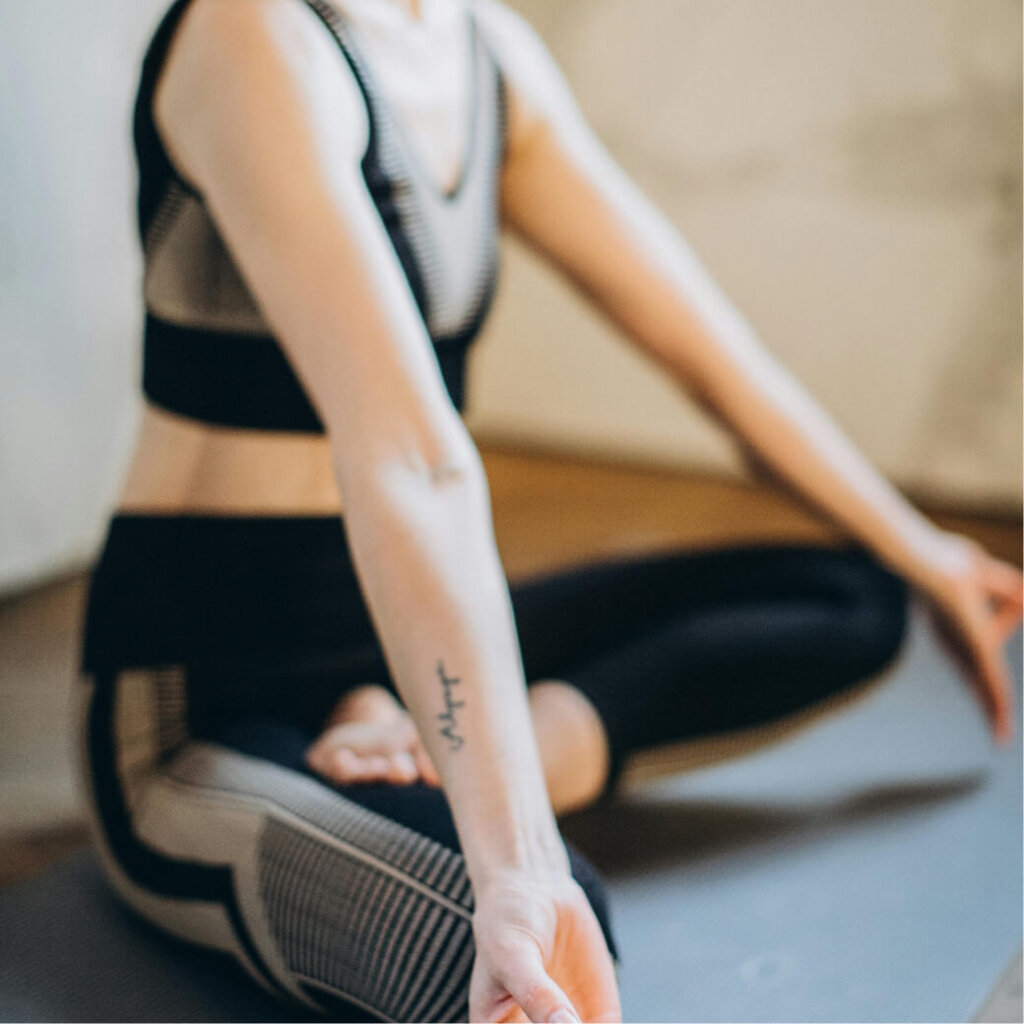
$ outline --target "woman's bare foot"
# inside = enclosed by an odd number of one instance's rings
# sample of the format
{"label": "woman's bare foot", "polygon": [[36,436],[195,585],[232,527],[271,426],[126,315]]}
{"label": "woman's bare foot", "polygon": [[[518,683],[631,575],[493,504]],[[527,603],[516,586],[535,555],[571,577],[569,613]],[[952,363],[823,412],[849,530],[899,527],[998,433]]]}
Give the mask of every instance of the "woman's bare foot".
{"label": "woman's bare foot", "polygon": [[[336,705],[320,736],[307,751],[307,763],[314,771],[333,782],[344,784],[385,781],[403,785],[421,779],[437,787],[441,781],[410,715],[386,688],[370,683],[345,694]],[[551,803],[556,815],[588,806],[602,791],[609,768],[608,744],[600,718],[588,700],[572,685],[554,679],[535,682],[528,690],[530,710]]]}
{"label": "woman's bare foot", "polygon": [[420,779],[431,785],[440,786],[440,779],[410,715],[388,690],[376,684],[367,684],[345,694],[337,703],[321,734],[305,753],[308,766],[329,780],[341,784],[364,782],[389,782],[395,784],[408,784]]}

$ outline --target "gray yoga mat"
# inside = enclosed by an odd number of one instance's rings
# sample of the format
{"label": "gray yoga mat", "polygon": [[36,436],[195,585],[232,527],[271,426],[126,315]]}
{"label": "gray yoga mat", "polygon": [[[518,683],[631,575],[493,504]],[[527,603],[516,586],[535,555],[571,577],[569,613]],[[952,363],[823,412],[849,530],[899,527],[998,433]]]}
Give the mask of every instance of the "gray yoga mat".
{"label": "gray yoga mat", "polygon": [[292,1021],[312,1019],[284,1010],[269,998],[226,956],[196,950],[161,934],[123,909],[109,891],[90,850],[73,855],[41,875],[0,895],[0,1021],[62,1022],[83,1021],[211,1022]]}
{"label": "gray yoga mat", "polygon": [[738,761],[645,785],[611,813],[586,813],[565,824],[564,831],[594,861],[609,886],[614,925],[623,951],[621,986],[626,1021],[964,1021],[973,1018],[1021,943],[1021,633],[1007,645],[1017,690],[1017,730],[1012,750],[996,751],[962,676],[938,646],[922,607],[915,603],[907,642],[888,680],[864,701],[785,744]]}
{"label": "gray yoga mat", "polygon": [[[607,879],[623,959],[621,986],[625,1021],[963,1021],[973,1017],[1021,940],[1021,765],[1019,741],[1010,752],[994,753],[966,686],[934,642],[920,608],[915,608],[908,642],[888,681],[861,703],[785,744],[735,762],[638,787],[617,804],[564,820],[564,832],[588,854]],[[267,1000],[230,962],[172,942],[131,917],[108,895],[91,855],[83,852],[0,896],[0,1021],[274,1021],[302,1019]],[[1021,634],[1009,647],[1020,691]]]}

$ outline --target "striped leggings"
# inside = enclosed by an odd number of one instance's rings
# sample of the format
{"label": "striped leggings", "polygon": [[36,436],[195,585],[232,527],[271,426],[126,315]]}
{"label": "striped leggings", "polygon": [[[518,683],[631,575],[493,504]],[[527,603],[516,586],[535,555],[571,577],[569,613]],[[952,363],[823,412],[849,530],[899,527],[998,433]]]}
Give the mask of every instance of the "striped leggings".
{"label": "striped leggings", "polygon": [[[180,670],[126,670],[114,675],[82,678],[80,722],[94,842],[106,873],[121,897],[142,916],[179,938],[233,955],[257,982],[280,999],[341,1020],[448,1021],[468,1019],[468,978],[472,963],[472,892],[461,854],[419,832],[352,801],[300,772],[219,744],[186,738],[183,679]],[[591,886],[596,880],[584,865],[577,879]]]}

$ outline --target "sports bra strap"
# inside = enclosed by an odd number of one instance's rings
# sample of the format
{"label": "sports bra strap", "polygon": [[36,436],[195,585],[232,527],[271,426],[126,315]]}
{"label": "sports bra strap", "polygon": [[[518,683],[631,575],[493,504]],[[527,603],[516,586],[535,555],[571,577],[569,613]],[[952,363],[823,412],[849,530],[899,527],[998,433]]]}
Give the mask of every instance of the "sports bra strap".
{"label": "sports bra strap", "polygon": [[[133,127],[134,139],[142,170],[137,210],[138,229],[144,242],[169,182],[174,181],[186,193],[202,199],[201,191],[187,179],[175,165],[162,140],[153,115],[153,102],[157,84],[176,31],[192,0],[175,0],[158,25],[144,58],[134,112]],[[368,120],[368,153],[375,145],[377,132],[373,107],[367,82],[345,40],[342,16],[324,0],[301,0],[325,25],[351,68],[364,102]]]}
{"label": "sports bra strap", "polygon": [[133,132],[140,174],[137,208],[138,230],[144,244],[151,224],[163,199],[169,181],[175,181],[185,192],[199,197],[198,191],[175,167],[168,154],[155,124],[152,105],[158,79],[176,30],[191,0],[175,0],[159,24],[144,57],[134,111]]}
{"label": "sports bra strap", "polygon": [[[134,131],[139,171],[138,220],[146,267],[144,282],[146,313],[142,382],[144,394],[156,405],[201,422],[241,428],[323,433],[323,425],[296,373],[262,315],[199,193],[176,169],[157,132],[152,109],[155,87],[175,32],[191,0],[174,0],[158,26],[144,58],[134,115]],[[467,351],[480,329],[492,301],[498,273],[497,181],[505,145],[505,91],[500,66],[473,22],[474,113],[471,122],[476,163],[466,162],[467,188],[450,199],[429,188],[401,144],[392,111],[376,92],[371,69],[345,16],[325,0],[299,0],[327,27],[352,71],[367,109],[368,137],[360,171],[429,334],[444,382],[456,409],[464,408]],[[479,73],[489,63],[493,78]]]}

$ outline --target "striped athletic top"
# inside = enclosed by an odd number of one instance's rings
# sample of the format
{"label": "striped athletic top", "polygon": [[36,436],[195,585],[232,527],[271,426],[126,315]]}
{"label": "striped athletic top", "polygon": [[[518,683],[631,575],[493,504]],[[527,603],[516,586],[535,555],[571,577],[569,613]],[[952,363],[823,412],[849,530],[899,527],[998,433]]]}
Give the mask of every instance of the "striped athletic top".
{"label": "striped athletic top", "polygon": [[[232,427],[323,433],[323,425],[280,345],[273,336],[216,227],[201,196],[174,168],[155,127],[152,104],[157,78],[176,29],[190,0],[176,0],[162,19],[146,51],[135,108],[134,138],[139,177],[138,224],[144,257],[145,324],[142,385],[146,398],[162,408],[203,422]],[[366,104],[369,130],[361,171],[431,339],[448,392],[457,410],[464,407],[466,353],[490,309],[498,271],[497,184],[505,147],[506,97],[502,72],[467,7],[472,73],[468,148],[459,179],[450,191],[443,191],[419,163],[355,39],[353,22],[323,0],[301,0],[323,21],[350,66]]]}

